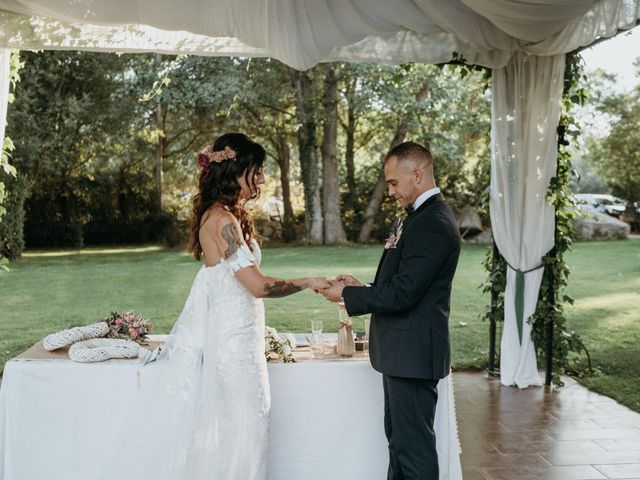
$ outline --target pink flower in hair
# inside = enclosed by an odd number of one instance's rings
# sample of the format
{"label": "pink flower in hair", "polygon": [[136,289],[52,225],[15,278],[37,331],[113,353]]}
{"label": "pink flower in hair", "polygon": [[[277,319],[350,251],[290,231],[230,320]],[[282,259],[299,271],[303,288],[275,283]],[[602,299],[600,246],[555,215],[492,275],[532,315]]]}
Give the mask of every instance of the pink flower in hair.
{"label": "pink flower in hair", "polygon": [[208,158],[205,154],[201,153],[198,156],[198,164],[205,169],[208,168],[209,163],[209,159]]}

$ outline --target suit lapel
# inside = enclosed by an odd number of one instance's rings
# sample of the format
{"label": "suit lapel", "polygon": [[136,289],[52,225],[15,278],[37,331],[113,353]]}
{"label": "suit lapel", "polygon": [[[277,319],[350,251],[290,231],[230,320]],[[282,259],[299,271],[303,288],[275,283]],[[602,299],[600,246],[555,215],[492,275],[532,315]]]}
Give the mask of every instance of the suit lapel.
{"label": "suit lapel", "polygon": [[437,193],[437,194],[430,197],[424,202],[414,211],[407,217],[406,221],[410,220],[425,210],[431,205],[437,201],[445,200],[441,193]]}
{"label": "suit lapel", "polygon": [[[444,200],[443,194],[439,193],[429,198],[417,209],[402,220],[405,225],[409,221],[418,214],[426,209],[429,205],[433,204],[437,200]],[[377,282],[380,272],[383,263],[388,251],[387,249],[384,249],[379,262],[374,280],[374,283]],[[396,231],[398,226],[394,224],[394,232]]]}

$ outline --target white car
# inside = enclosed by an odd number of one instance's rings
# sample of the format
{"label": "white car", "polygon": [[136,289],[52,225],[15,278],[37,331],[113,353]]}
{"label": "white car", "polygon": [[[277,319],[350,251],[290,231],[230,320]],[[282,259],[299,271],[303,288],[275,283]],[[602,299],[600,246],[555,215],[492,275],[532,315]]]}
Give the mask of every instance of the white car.
{"label": "white car", "polygon": [[575,194],[574,196],[580,206],[588,210],[596,211],[601,213],[605,213],[617,218],[625,212],[626,208],[626,202],[612,195],[606,194]]}

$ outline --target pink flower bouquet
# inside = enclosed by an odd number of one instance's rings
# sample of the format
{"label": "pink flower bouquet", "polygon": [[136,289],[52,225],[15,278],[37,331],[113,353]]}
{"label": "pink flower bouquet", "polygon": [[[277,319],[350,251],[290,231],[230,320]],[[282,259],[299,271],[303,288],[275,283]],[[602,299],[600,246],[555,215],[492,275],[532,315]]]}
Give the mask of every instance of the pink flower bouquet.
{"label": "pink flower bouquet", "polygon": [[112,312],[110,316],[103,320],[109,325],[109,332],[106,337],[132,340],[144,345],[148,335],[153,327],[152,323],[141,316],[136,315],[131,312],[122,313],[118,312]]}

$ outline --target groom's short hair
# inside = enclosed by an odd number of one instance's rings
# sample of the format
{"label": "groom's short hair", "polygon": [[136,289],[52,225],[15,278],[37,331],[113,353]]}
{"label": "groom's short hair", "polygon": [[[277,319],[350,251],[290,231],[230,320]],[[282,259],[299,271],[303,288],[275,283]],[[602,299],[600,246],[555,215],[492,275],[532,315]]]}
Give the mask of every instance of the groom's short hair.
{"label": "groom's short hair", "polygon": [[433,166],[433,159],[429,149],[415,142],[407,141],[409,142],[404,142],[392,148],[387,154],[385,158],[385,164],[390,158],[394,157],[398,159],[398,161],[412,160],[419,164],[423,165],[425,168],[429,168]]}

